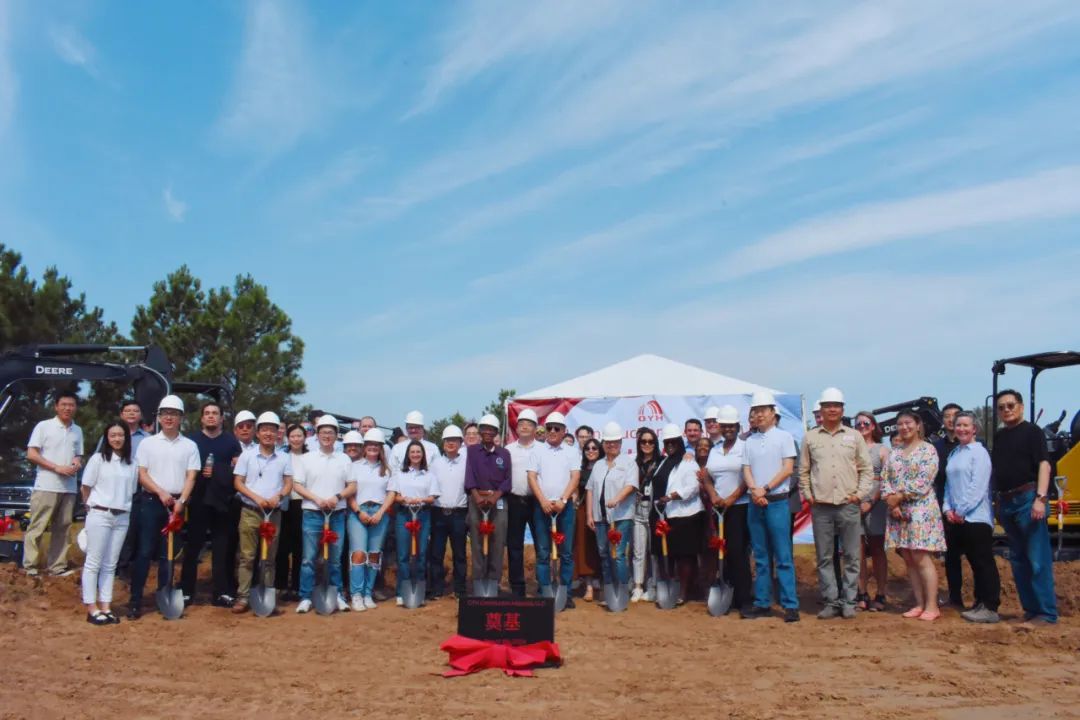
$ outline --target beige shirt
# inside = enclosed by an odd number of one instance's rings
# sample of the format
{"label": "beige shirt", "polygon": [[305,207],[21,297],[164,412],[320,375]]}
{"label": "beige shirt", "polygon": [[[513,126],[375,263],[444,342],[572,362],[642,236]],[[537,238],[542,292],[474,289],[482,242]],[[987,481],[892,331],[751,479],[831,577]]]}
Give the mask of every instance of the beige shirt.
{"label": "beige shirt", "polygon": [[861,501],[869,500],[874,490],[873,470],[868,448],[860,433],[849,427],[841,425],[835,432],[829,432],[823,425],[807,431],[800,451],[799,478],[800,489],[804,498],[813,498],[815,502],[836,505],[845,504],[850,495],[857,495]]}

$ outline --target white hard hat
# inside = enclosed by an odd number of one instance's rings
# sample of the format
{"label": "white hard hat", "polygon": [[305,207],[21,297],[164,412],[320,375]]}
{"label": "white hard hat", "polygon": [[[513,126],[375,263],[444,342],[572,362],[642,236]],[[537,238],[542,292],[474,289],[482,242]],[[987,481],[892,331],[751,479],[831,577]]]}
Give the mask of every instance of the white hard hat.
{"label": "white hard hat", "polygon": [[545,426],[555,424],[563,425],[565,428],[566,422],[566,418],[561,412],[552,412],[545,418]]}
{"label": "white hard hat", "polygon": [[452,424],[446,426],[443,430],[441,436],[441,440],[456,439],[463,439],[463,431],[457,426]]}
{"label": "white hard hat", "polygon": [[767,391],[757,391],[752,394],[750,403],[750,407],[775,406],[776,402],[772,393]]}
{"label": "white hard hat", "polygon": [[830,387],[823,390],[819,400],[819,405],[825,403],[836,403],[843,404],[844,400],[842,392],[838,388]]}
{"label": "white hard hat", "polygon": [[740,423],[739,411],[733,405],[725,405],[718,409],[717,421],[721,424],[732,425]]}
{"label": "white hard hat", "polygon": [[500,423],[497,417],[492,414],[487,414],[480,418],[478,425],[481,426],[488,426],[498,430],[500,427]]}
{"label": "white hard hat", "polygon": [[253,422],[257,419],[254,413],[248,410],[242,410],[235,416],[234,421],[234,425],[244,422],[250,421]]}
{"label": "white hard hat", "polygon": [[256,426],[258,427],[264,424],[271,424],[276,426],[280,426],[281,422],[279,417],[276,413],[269,411],[260,414],[256,422]]}
{"label": "white hard hat", "polygon": [[705,411],[703,420],[717,420],[719,412],[720,409],[716,406],[709,406]]}
{"label": "white hard hat", "polygon": [[821,411],[821,402],[819,401],[815,401],[812,410],[815,414],[816,413]]}
{"label": "white hard hat", "polygon": [[342,440],[344,446],[352,444],[360,445],[365,442],[364,436],[359,431],[351,430],[346,432]]}
{"label": "white hard hat", "polygon": [[178,396],[169,394],[163,397],[158,406],[158,411],[165,410],[174,410],[184,413],[184,403]]}
{"label": "white hard hat", "polygon": [[623,438],[623,430],[619,424],[614,421],[610,421],[603,426],[601,437],[602,441],[621,441]]}
{"label": "white hard hat", "polygon": [[324,426],[328,426],[333,427],[336,431],[340,427],[337,419],[333,416],[328,414],[324,414],[317,419],[316,424],[316,430]]}
{"label": "white hard hat", "polygon": [[669,424],[665,425],[661,433],[662,441],[665,442],[669,440],[680,439],[682,438],[682,433],[678,426],[670,422]]}
{"label": "white hard hat", "polygon": [[525,420],[530,421],[535,424],[538,424],[538,418],[536,412],[530,408],[526,408],[519,413],[518,418],[518,422]]}
{"label": "white hard hat", "polygon": [[385,444],[385,435],[380,428],[373,428],[368,430],[366,434],[365,433],[362,440],[366,443],[372,443]]}
{"label": "white hard hat", "polygon": [[424,415],[419,411],[413,410],[406,415],[405,422],[406,425],[417,425],[424,426]]}

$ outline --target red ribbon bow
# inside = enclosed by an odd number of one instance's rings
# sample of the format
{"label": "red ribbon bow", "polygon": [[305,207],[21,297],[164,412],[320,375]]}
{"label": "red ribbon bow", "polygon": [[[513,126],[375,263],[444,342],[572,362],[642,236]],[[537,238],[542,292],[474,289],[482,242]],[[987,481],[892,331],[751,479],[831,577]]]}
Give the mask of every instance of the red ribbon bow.
{"label": "red ribbon bow", "polygon": [[666,519],[660,519],[656,524],[655,531],[655,535],[659,537],[663,537],[669,534],[670,530],[670,526]]}
{"label": "red ribbon bow", "polygon": [[621,540],[622,534],[617,528],[612,528],[608,531],[607,536],[610,544],[617,545]]}
{"label": "red ribbon bow", "polygon": [[552,540],[555,545],[560,545],[564,542],[565,538],[565,534],[561,532],[556,531],[552,533]]}
{"label": "red ribbon bow", "polygon": [[178,532],[182,527],[184,523],[183,517],[177,513],[170,514],[167,524],[162,528],[161,534],[166,535]]}
{"label": "red ribbon bow", "polygon": [[514,646],[473,639],[456,634],[440,645],[440,650],[449,653],[449,663],[452,669],[444,672],[443,677],[455,677],[469,674],[491,668],[503,670],[508,677],[533,677],[532,667],[549,664],[561,665],[560,649],[556,643],[545,641],[526,645]]}
{"label": "red ribbon bow", "polygon": [[416,536],[418,535],[421,529],[421,522],[418,520],[408,520],[404,525],[405,528],[411,535]]}
{"label": "red ribbon bow", "polygon": [[334,531],[328,528],[323,530],[320,539],[320,545],[332,545],[338,541],[338,534]]}
{"label": "red ribbon bow", "polygon": [[726,540],[722,537],[718,536],[714,536],[709,539],[709,545],[710,549],[718,551],[722,550],[726,548]]}
{"label": "red ribbon bow", "polygon": [[492,535],[495,530],[495,526],[493,522],[487,521],[481,521],[478,525],[478,531],[480,535]]}
{"label": "red ribbon bow", "polygon": [[0,518],[0,534],[4,534],[13,529],[18,524],[14,517],[7,516]]}
{"label": "red ribbon bow", "polygon": [[269,543],[272,542],[276,535],[277,529],[273,523],[268,521],[263,521],[259,527],[259,536],[264,539]]}
{"label": "red ribbon bow", "polygon": [[1062,515],[1067,515],[1069,512],[1069,504],[1067,500],[1062,499],[1058,501],[1059,513]]}

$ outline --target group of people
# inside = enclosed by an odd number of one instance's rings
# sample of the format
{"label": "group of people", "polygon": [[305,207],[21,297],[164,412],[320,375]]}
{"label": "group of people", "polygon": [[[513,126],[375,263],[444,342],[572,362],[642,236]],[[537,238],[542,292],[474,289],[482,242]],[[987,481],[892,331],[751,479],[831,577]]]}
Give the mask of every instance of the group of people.
{"label": "group of people", "polygon": [[[767,391],[753,394],[746,429],[735,406],[709,407],[703,420],[629,431],[610,421],[597,433],[583,425],[569,436],[566,417],[551,411],[542,422],[531,408],[517,415],[514,441],[502,447],[499,418],[488,414],[472,427],[446,426],[439,447],[425,438],[424,417],[416,410],[407,415],[402,436],[392,443],[369,416],[341,437],[338,419],[316,411],[306,424],[285,425],[274,412],[238,412],[228,433],[218,403],[201,405],[199,431],[182,435],[183,401],[172,394],[160,401],[156,434],[146,433],[137,403],[127,402],[82,470],[83,437],[74,419],[78,398],[67,391],[55,395],[56,416],[35,426],[26,457],[38,468],[23,558],[27,573],[40,573],[42,532],[53,531],[46,562],[50,574],[67,575],[67,537],[77,489],[86,507],[86,552],[81,591],[91,624],[120,622],[111,605],[115,572],[126,544],[131,545],[131,590],[127,617],[138,620],[150,565],[157,558],[159,588],[171,572],[163,538],[187,524],[180,583],[186,603],[194,597],[198,565],[208,536],[211,544],[212,604],[246,613],[262,542],[270,559],[257,576],[297,601],[297,613],[311,610],[317,558],[326,557],[329,584],[338,588],[337,610],[373,610],[385,571],[384,550],[396,564],[395,602],[401,606],[403,585],[426,578],[429,598],[467,594],[467,547],[471,547],[472,580],[502,580],[505,552],[509,593],[524,597],[526,527],[534,539],[536,592],[549,597],[556,586],[580,585],[584,601],[592,601],[597,582],[632,585],[631,601],[652,600],[656,580],[678,579],[680,605],[714,582],[718,547],[724,549],[723,579],[733,587],[733,606],[744,619],[772,616],[775,598],[787,623],[800,620],[792,541],[794,511],[810,507],[824,620],[886,609],[887,550],[896,550],[905,561],[915,603],[902,615],[930,622],[940,617],[936,555],[944,552],[950,602],[971,622],[998,622],[1000,580],[992,552],[994,511],[1009,540],[1014,579],[1027,621],[1053,624],[1058,618],[1046,514],[1050,467],[1039,429],[1025,420],[1021,394],[1006,389],[995,398],[1002,425],[994,436],[992,457],[978,440],[977,418],[952,404],[944,409],[946,435],[931,445],[917,413],[903,410],[888,448],[873,414],[860,412],[846,425],[843,393],[828,387],[800,444],[779,423],[776,400]],[[964,610],[961,563],[966,556],[974,574],[974,603]]]}

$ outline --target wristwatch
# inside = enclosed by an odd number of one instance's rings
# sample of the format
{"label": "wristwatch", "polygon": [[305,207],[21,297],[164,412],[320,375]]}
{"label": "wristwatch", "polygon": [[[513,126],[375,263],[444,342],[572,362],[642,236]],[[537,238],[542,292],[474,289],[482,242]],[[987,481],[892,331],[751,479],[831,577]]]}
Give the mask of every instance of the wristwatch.
{"label": "wristwatch", "polygon": [[1045,503],[1047,500],[1048,496],[1045,494],[1038,494],[1035,496],[1035,500],[1040,501]]}

